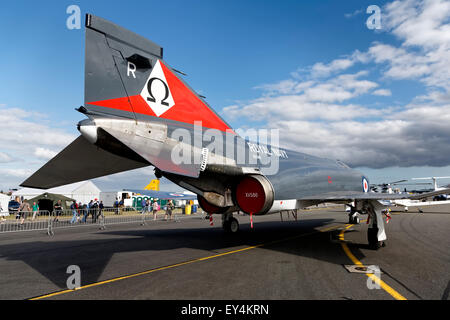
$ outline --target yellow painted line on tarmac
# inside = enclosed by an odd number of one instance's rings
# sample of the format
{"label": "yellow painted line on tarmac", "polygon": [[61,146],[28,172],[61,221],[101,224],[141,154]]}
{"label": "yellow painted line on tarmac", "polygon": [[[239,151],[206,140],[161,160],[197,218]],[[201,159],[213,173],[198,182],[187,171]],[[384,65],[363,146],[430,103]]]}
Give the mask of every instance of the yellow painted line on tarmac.
{"label": "yellow painted line on tarmac", "polygon": [[84,289],[102,285],[119,281],[149,274],[155,272],[173,268],[211,259],[224,256],[241,252],[273,244],[311,235],[320,232],[326,232],[341,227],[338,225],[320,229],[316,231],[294,236],[273,241],[243,248],[225,252],[218,254],[195,259],[179,263],[161,267],[137,273],[119,277],[82,286],[76,289],[68,289],[28,299],[30,300],[39,300],[65,294]]}
{"label": "yellow painted line on tarmac", "polygon": [[[377,284],[384,290],[397,300],[408,300],[391,287],[388,285],[378,277],[373,274],[366,273],[367,278],[368,277]],[[354,264],[359,266],[361,267],[365,267],[352,253],[345,242],[344,235],[345,231],[354,225],[350,224],[345,227],[341,232],[339,236],[339,240],[341,241],[341,245],[343,249],[346,254]]]}

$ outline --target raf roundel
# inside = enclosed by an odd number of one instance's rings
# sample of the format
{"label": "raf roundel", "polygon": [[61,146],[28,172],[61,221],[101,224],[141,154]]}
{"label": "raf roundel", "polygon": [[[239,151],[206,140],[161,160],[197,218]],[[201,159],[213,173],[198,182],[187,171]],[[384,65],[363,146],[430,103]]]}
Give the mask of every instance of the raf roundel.
{"label": "raf roundel", "polygon": [[366,178],[364,176],[362,179],[362,184],[363,192],[366,192],[366,194],[369,190],[369,184]]}

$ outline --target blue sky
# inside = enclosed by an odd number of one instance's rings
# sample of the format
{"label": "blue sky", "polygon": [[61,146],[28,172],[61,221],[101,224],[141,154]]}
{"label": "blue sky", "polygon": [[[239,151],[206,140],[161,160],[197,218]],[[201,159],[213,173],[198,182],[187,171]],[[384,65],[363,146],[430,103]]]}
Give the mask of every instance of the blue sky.
{"label": "blue sky", "polygon": [[[73,109],[84,103],[84,14],[91,13],[112,21],[145,37],[164,47],[165,60],[172,66],[188,74],[187,81],[196,90],[207,97],[207,101],[235,128],[280,128],[280,144],[312,154],[341,159],[353,166],[363,168],[373,182],[432,175],[450,175],[449,131],[445,129],[449,104],[450,77],[443,67],[449,60],[449,26],[450,10],[447,1],[252,1],[45,1],[36,6],[26,1],[2,2],[0,6],[0,37],[2,45],[0,64],[0,120],[7,124],[0,133],[0,172],[4,177],[0,184],[0,190],[14,187],[77,136],[76,123],[84,117]],[[146,182],[138,172],[96,180],[103,188],[122,187],[135,187]],[[80,7],[82,15],[82,29],[70,30],[66,27],[67,7],[74,4]],[[374,4],[381,8],[382,30],[369,30],[366,25],[368,6]],[[27,128],[21,135],[14,131],[14,122],[20,129]],[[397,170],[382,170],[389,167],[403,167]],[[152,170],[147,170],[148,181]]]}

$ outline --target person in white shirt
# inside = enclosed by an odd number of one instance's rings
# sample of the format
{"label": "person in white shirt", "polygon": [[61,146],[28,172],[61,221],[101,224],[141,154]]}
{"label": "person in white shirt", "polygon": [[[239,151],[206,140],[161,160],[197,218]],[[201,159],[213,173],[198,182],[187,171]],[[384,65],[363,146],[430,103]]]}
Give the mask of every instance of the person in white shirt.
{"label": "person in white shirt", "polygon": [[158,209],[159,206],[157,201],[155,200],[152,205],[153,211],[153,216],[154,220],[156,220],[156,216]]}

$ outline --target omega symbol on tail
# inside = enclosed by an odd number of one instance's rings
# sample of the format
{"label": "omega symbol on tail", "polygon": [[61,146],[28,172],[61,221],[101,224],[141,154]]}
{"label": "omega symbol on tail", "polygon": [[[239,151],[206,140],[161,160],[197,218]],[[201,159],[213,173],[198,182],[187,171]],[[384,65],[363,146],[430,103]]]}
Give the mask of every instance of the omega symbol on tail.
{"label": "omega symbol on tail", "polygon": [[167,81],[163,69],[163,64],[158,60],[152,70],[141,92],[142,97],[149,107],[155,114],[156,116],[160,116],[174,106],[175,104],[170,88],[170,85]]}
{"label": "omega symbol on tail", "polygon": [[169,106],[169,103],[164,101],[168,98],[169,94],[169,90],[167,84],[162,80],[158,78],[154,77],[150,79],[147,84],[147,88],[149,95],[149,97],[147,97],[147,101],[156,102],[155,98],[152,92],[152,84],[154,80],[159,80],[163,85],[165,89],[165,95],[163,99],[160,101],[161,105]]}

